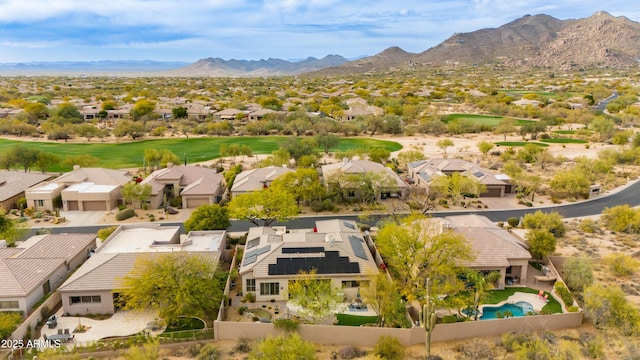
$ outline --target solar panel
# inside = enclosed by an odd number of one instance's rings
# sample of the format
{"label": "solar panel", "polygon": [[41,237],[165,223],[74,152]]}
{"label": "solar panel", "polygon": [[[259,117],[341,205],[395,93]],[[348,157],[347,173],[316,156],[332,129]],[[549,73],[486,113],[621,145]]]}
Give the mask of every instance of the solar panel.
{"label": "solar panel", "polygon": [[271,247],[271,245],[267,245],[260,248],[254,249],[249,251],[245,253],[245,257],[256,256],[258,256],[265,253],[269,251]]}
{"label": "solar panel", "polygon": [[309,271],[313,269],[317,269],[317,274],[335,274],[356,273],[360,273],[359,264],[356,262],[349,262],[348,257],[332,256],[330,258],[322,257],[290,258],[279,258],[275,264],[268,264],[268,275],[295,275],[302,271]]}
{"label": "solar panel", "polygon": [[365,260],[369,259],[368,258],[364,249],[362,241],[359,237],[353,235],[349,235],[349,240],[355,256]]}
{"label": "solar panel", "polygon": [[252,239],[246,242],[246,248],[247,250],[257,246],[258,244],[259,246],[260,238],[255,238],[257,239]]}
{"label": "solar panel", "polygon": [[350,222],[344,221],[343,220],[343,225],[348,228],[355,230],[356,228],[354,224]]}
{"label": "solar panel", "polygon": [[474,176],[479,178],[485,175],[484,173],[480,171],[477,171],[473,173]]}
{"label": "solar panel", "polygon": [[251,256],[245,256],[244,260],[242,264],[242,266],[246,266],[256,262],[257,258],[257,256],[253,255]]}

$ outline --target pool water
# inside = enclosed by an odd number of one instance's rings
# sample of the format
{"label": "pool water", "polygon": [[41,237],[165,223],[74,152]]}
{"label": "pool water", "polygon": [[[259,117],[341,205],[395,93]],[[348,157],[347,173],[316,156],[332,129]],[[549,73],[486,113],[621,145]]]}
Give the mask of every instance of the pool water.
{"label": "pool water", "polygon": [[528,313],[534,311],[533,306],[527,302],[522,301],[512,304],[504,304],[500,306],[484,306],[482,309],[482,315],[480,318],[481,320],[494,319],[498,319],[498,312],[503,314],[507,311],[510,311],[511,313],[510,317],[520,317],[524,316]]}

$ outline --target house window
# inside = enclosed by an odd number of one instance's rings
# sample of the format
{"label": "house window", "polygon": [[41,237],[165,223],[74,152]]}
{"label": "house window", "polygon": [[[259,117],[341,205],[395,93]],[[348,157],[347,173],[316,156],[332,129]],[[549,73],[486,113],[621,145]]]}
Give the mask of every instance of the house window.
{"label": "house window", "polygon": [[0,309],[19,309],[19,302],[17,301],[0,301]]}
{"label": "house window", "polygon": [[69,298],[70,302],[72,305],[79,304],[90,304],[101,303],[101,296],[70,296]]}
{"label": "house window", "polygon": [[44,205],[44,200],[34,200],[34,203],[35,207],[43,207]]}
{"label": "house window", "polygon": [[359,281],[353,280],[349,280],[345,281],[342,281],[342,288],[355,288],[360,286],[360,285]]}
{"label": "house window", "polygon": [[260,295],[279,295],[279,283],[275,282],[276,283],[261,283],[260,286]]}
{"label": "house window", "polygon": [[251,292],[255,292],[256,290],[256,284],[255,279],[246,279],[246,284],[245,289],[248,293],[250,290]]}

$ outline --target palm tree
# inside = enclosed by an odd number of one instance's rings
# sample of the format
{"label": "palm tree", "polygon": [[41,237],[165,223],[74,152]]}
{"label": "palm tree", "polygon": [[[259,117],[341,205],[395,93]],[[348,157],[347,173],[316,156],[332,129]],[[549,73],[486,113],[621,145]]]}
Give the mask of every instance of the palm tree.
{"label": "palm tree", "polygon": [[469,270],[466,275],[468,284],[472,287],[474,292],[473,295],[474,320],[478,320],[480,302],[482,301],[486,294],[489,290],[493,289],[494,285],[499,279],[501,275],[500,272],[495,271],[487,274],[472,270]]}

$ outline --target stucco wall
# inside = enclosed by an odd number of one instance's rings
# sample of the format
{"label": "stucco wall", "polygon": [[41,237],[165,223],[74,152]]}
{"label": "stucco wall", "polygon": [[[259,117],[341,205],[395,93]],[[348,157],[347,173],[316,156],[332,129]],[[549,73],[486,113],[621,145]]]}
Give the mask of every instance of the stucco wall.
{"label": "stucco wall", "polygon": [[60,293],[54,292],[51,296],[32,313],[11,335],[11,339],[15,340],[19,340],[24,338],[29,327],[35,328],[36,324],[43,318],[41,309],[46,308],[50,310],[54,308],[60,301]]}
{"label": "stucco wall", "polygon": [[[114,313],[113,294],[109,289],[104,291],[68,292],[62,292],[62,302],[63,312],[66,314],[74,315],[97,314]],[[95,296],[97,295],[101,296],[101,303],[89,303],[71,304],[70,297],[75,296]]]}
{"label": "stucco wall", "polygon": [[[450,324],[437,324],[432,337],[432,341],[444,341],[457,340],[476,337],[495,336],[508,332],[529,331],[541,331],[577,327],[581,326],[583,313],[562,314],[546,315],[494,320],[474,321]],[[419,326],[409,329],[316,325],[300,325],[297,332],[306,340],[319,344],[374,346],[381,335],[394,336],[405,346],[425,343],[425,330]],[[273,324],[238,322],[214,321],[215,336],[217,340],[233,340],[241,338],[254,339],[261,339],[268,336],[276,336],[281,333]]]}

